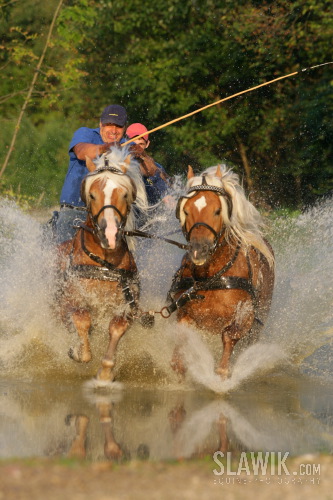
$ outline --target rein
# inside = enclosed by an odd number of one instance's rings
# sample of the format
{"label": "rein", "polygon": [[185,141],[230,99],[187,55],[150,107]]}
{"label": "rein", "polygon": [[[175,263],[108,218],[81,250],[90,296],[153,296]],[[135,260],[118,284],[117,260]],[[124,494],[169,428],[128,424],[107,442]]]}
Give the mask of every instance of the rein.
{"label": "rein", "polygon": [[181,243],[161,236],[159,236],[149,233],[143,231],[137,230],[129,231],[126,230],[122,231],[122,234],[126,236],[134,236],[147,238],[152,239],[158,239],[174,245],[182,249],[188,250],[190,247],[186,244]]}
{"label": "rein", "polygon": [[[174,245],[182,249],[187,250],[189,249],[188,245],[164,237],[138,230],[131,230],[133,231],[125,230],[121,230],[121,234],[125,236],[134,237],[134,236],[152,239],[156,239],[161,240]],[[82,222],[81,220],[77,219],[77,223],[73,227],[79,229],[83,229],[91,234],[95,234],[94,230]]]}

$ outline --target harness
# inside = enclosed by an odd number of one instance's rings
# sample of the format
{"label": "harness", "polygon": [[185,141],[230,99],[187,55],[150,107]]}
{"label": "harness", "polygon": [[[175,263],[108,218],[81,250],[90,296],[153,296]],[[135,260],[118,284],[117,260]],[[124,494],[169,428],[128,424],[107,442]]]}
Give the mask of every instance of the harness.
{"label": "harness", "polygon": [[[65,273],[65,279],[68,279],[71,273],[74,273],[76,277],[81,278],[112,282],[118,282],[126,302],[130,307],[132,316],[136,314],[138,310],[138,292],[140,288],[140,284],[138,272],[119,268],[113,264],[89,251],[85,245],[84,236],[84,232],[87,231],[95,235],[101,242],[103,239],[102,229],[98,223],[98,218],[102,211],[108,208],[113,208],[118,214],[121,220],[119,228],[121,234],[123,234],[123,229],[126,223],[127,213],[124,217],[115,205],[106,205],[101,208],[97,214],[93,216],[87,207],[88,215],[93,227],[91,228],[78,219],[74,227],[81,231],[80,239],[81,247],[85,254],[92,260],[100,265],[100,267],[94,265],[84,264],[77,265],[73,264],[73,258],[74,246],[73,244],[69,258],[69,265]],[[86,177],[94,175],[106,170],[110,171],[119,175],[126,175],[118,169],[109,166],[106,159],[105,166],[93,172],[89,173]]]}
{"label": "harness", "polygon": [[[258,309],[258,294],[253,285],[253,275],[249,256],[246,252],[246,258],[249,278],[223,275],[234,265],[242,246],[238,244],[232,257],[219,271],[212,276],[204,278],[184,277],[182,275],[185,268],[185,264],[178,270],[173,279],[171,287],[168,293],[168,300],[172,302],[165,309],[167,314],[171,315],[174,311],[183,307],[189,302],[193,300],[203,300],[205,296],[197,292],[212,290],[224,290],[239,289],[245,291],[250,295],[255,311]],[[212,191],[225,198],[227,203],[229,219],[231,218],[232,212],[232,201],[230,195],[225,191],[223,187],[212,186],[208,185],[203,174],[203,180],[201,185],[194,186],[189,189],[187,195],[181,198],[178,202],[176,214],[177,218],[180,219],[180,207],[181,203],[184,198],[189,198],[188,194],[192,192],[203,191]],[[224,225],[218,234],[211,226],[203,222],[197,222],[187,232],[184,224],[182,229],[188,242],[194,227],[203,226],[210,230],[214,235],[215,242],[210,253],[214,253],[217,248],[226,245],[225,237],[222,242],[218,243],[225,230]],[[174,295],[185,289],[185,290],[176,300]],[[261,319],[254,317],[261,324]]]}
{"label": "harness", "polygon": [[[240,245],[238,245],[232,257],[225,266],[211,277],[200,277],[195,279],[192,277],[183,277],[182,273],[185,267],[184,265],[179,269],[173,279],[171,287],[168,293],[168,300],[171,300],[171,304],[166,307],[166,311],[170,314],[176,310],[186,305],[189,301],[196,300],[203,300],[205,296],[197,292],[212,290],[224,290],[239,289],[247,292],[251,298],[256,311],[258,305],[257,290],[254,288],[252,280],[253,276],[249,257],[246,253],[246,259],[248,267],[249,278],[245,278],[236,276],[224,276],[224,273],[230,269],[236,260],[240,250]],[[177,292],[185,289],[185,291],[180,295],[178,299],[174,298]],[[259,318],[254,318],[260,323]]]}
{"label": "harness", "polygon": [[70,254],[69,265],[64,274],[65,281],[74,273],[77,278],[89,279],[112,282],[118,282],[123,294],[126,303],[130,306],[132,314],[136,314],[139,305],[138,302],[138,292],[140,288],[140,282],[138,272],[119,268],[113,264],[103,259],[89,251],[86,247],[84,241],[84,235],[85,227],[80,227],[81,234],[80,239],[81,243],[81,247],[85,254],[92,260],[100,265],[102,267],[86,264],[73,265],[73,246]]}

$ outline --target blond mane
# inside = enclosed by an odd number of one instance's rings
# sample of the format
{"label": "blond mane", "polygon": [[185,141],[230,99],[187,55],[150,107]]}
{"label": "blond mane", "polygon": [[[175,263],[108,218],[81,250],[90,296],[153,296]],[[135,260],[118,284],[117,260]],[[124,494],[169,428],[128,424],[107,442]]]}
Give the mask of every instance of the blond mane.
{"label": "blond mane", "polygon": [[227,201],[224,196],[220,196],[222,211],[222,215],[226,228],[226,237],[227,241],[235,240],[245,247],[252,246],[256,248],[265,256],[271,267],[274,267],[274,257],[264,238],[265,223],[259,212],[247,198],[243,188],[240,184],[238,175],[224,165],[220,165],[221,177],[216,176],[218,166],[209,167],[199,175],[189,179],[186,185],[187,189],[202,184],[202,176],[205,175],[205,179],[208,185],[222,187],[229,195],[232,202],[232,211],[231,218],[229,218]]}
{"label": "blond mane", "polygon": [[[85,187],[86,195],[94,181],[101,179],[111,178],[120,186],[128,190],[128,192],[132,192],[131,178],[136,187],[136,198],[134,202],[130,200],[130,211],[126,223],[125,230],[133,230],[136,226],[140,213],[145,216],[149,212],[149,208],[146,191],[140,170],[139,164],[129,153],[128,147],[124,147],[114,146],[106,153],[97,158],[92,162],[96,165],[96,170],[86,178]],[[135,241],[133,237],[126,237],[130,250],[134,250],[135,246]],[[119,170],[119,174],[106,169],[106,165],[114,169]]]}

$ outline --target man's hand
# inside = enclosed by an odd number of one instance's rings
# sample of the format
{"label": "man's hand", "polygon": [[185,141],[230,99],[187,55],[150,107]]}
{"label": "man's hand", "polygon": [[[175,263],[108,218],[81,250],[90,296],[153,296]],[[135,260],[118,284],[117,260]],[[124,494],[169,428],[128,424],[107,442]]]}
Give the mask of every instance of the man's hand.
{"label": "man's hand", "polygon": [[98,148],[99,155],[101,155],[109,151],[110,147],[114,145],[116,143],[112,142],[108,142],[110,143],[106,143],[102,145],[100,145],[98,146],[99,150]]}
{"label": "man's hand", "polygon": [[155,175],[157,169],[156,165],[154,161],[146,152],[140,145],[136,144],[131,146],[130,145],[129,151],[130,149],[130,152],[135,158],[139,160],[142,175],[148,176],[152,176]]}
{"label": "man's hand", "polygon": [[129,150],[132,155],[137,158],[140,158],[141,156],[144,152],[144,148],[138,144],[134,144],[130,146]]}

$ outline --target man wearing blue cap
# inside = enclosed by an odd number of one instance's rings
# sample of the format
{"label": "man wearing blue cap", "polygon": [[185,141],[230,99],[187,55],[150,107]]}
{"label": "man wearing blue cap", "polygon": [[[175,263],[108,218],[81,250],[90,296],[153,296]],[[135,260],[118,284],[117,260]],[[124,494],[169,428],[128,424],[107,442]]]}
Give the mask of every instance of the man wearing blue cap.
{"label": "man wearing blue cap", "polygon": [[125,108],[119,105],[109,105],[103,111],[100,118],[100,123],[98,128],[93,129],[86,127],[79,128],[74,134],[69,146],[69,164],[68,169],[62,189],[60,199],[60,211],[54,213],[52,224],[57,244],[72,238],[75,233],[75,228],[73,228],[73,223],[76,218],[85,219],[86,215],[84,202],[80,199],[80,188],[83,178],[89,173],[89,169],[86,164],[86,156],[93,159],[107,151],[112,144],[124,142],[123,136],[124,136],[127,118],[127,114]]}

